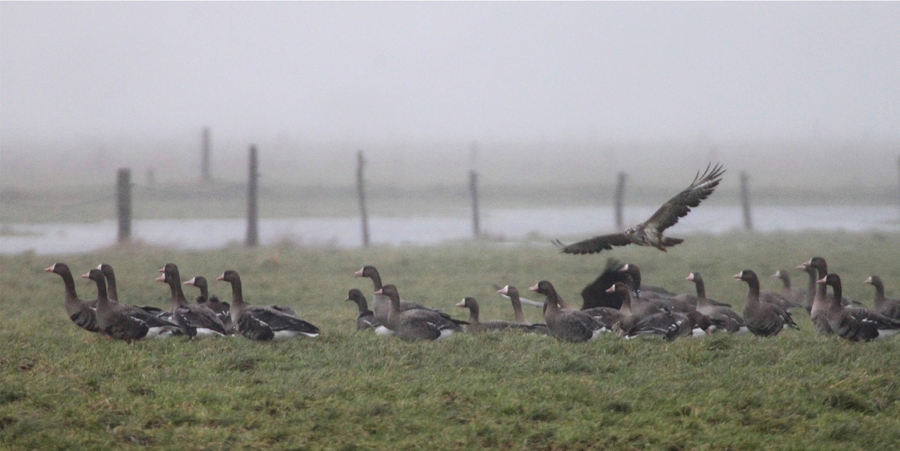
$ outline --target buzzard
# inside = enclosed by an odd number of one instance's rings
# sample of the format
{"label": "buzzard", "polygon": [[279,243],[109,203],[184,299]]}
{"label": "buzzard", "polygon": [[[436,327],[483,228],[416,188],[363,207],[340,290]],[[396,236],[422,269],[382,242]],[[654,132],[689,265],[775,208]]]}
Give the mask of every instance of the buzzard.
{"label": "buzzard", "polygon": [[644,246],[651,246],[665,252],[667,248],[681,243],[684,239],[661,236],[664,231],[690,212],[690,207],[696,207],[713,192],[715,187],[720,183],[722,174],[726,171],[718,164],[710,170],[710,164],[702,174],[698,171],[693,182],[685,189],[673,197],[663,205],[646,221],[619,233],[598,236],[569,245],[565,245],[558,240],[553,243],[560,248],[562,253],[577,254],[590,254],[612,249],[612,246],[622,246],[633,244]]}

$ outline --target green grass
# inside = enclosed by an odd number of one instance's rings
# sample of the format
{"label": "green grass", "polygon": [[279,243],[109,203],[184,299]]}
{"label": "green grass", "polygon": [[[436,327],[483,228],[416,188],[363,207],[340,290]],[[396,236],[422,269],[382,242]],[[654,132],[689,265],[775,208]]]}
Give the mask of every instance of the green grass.
{"label": "green grass", "polygon": [[[148,247],[127,247],[82,255],[47,257],[30,254],[0,257],[0,449],[442,449],[861,449],[893,449],[900,440],[900,381],[897,376],[900,341],[893,339],[861,344],[815,335],[805,314],[795,314],[802,331],[787,330],[774,339],[720,335],[698,340],[621,340],[609,335],[587,344],[561,343],[548,338],[508,333],[454,336],[440,343],[410,343],[353,331],[356,308],[343,300],[349,288],[358,287],[371,299],[371,282],[351,276],[363,263],[378,266],[386,283],[396,283],[403,297],[466,316],[453,305],[466,295],[478,298],[484,319],[512,319],[509,303],[493,291],[492,284],[516,284],[523,292],[540,279],[552,280],[564,298],[580,305],[578,293],[605,265],[606,256],[567,256],[538,245],[507,246],[473,243],[445,247],[314,250],[290,247],[187,252]],[[164,262],[178,262],[183,278],[200,274],[212,279],[228,268],[241,272],[248,302],[289,304],[324,331],[320,337],[264,344],[240,338],[156,340],[134,344],[98,339],[69,322],[62,307],[62,280],[41,270],[61,259],[78,275],[104,261],[116,266],[122,298],[131,303],[167,306],[167,287],[153,281]],[[733,274],[748,267],[763,276],[821,254],[844,279],[845,294],[870,304],[874,291],[861,281],[874,272],[880,274],[894,297],[900,288],[900,234],[817,234],[695,236],[666,254],[647,248],[622,248],[608,254],[641,266],[646,282],[686,293],[693,288],[683,279],[690,271],[702,272],[711,296],[741,308],[747,285],[731,280]],[[83,299],[96,295],[89,282],[78,279],[76,285]],[[230,299],[226,284],[213,281],[212,291]],[[525,307],[529,320],[538,321],[539,309]],[[802,272],[791,270],[797,285],[805,284]],[[777,288],[773,280],[763,279],[763,288]]]}

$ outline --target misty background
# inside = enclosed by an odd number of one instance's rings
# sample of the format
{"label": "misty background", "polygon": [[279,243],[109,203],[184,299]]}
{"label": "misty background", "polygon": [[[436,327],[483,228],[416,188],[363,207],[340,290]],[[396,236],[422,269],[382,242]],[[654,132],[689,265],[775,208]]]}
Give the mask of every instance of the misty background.
{"label": "misty background", "polygon": [[735,192],[738,171],[748,171],[754,186],[774,199],[798,191],[852,192],[888,204],[896,197],[900,140],[900,15],[899,3],[718,3],[534,3],[368,3],[333,2],[219,3],[1,3],[0,11],[0,184],[6,191],[61,186],[113,186],[117,167],[131,167],[135,183],[147,184],[151,173],[156,184],[189,184],[200,179],[201,129],[209,127],[212,139],[212,175],[216,180],[240,182],[246,179],[247,148],[258,146],[263,186],[352,187],[358,148],[364,150],[368,163],[366,177],[374,186],[421,187],[459,185],[463,190],[473,165],[484,184],[513,191],[572,186],[613,186],[617,171],[629,172],[629,195],[644,187],[661,188],[648,203],[662,202],[710,162],[722,162],[729,170],[720,190]]}

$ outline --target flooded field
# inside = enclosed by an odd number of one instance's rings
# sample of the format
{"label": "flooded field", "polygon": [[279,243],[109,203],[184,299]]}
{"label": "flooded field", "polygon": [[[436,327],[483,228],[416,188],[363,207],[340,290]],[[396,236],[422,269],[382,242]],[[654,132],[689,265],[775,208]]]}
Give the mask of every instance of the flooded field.
{"label": "flooded field", "polygon": [[[482,212],[481,231],[484,236],[497,241],[549,240],[559,238],[567,242],[613,231],[614,215],[612,207],[574,207],[569,208],[515,209],[491,209]],[[900,232],[900,214],[896,206],[758,206],[753,211],[752,221],[755,232],[827,230]],[[116,244],[116,221],[101,221],[89,223],[6,224],[0,237],[0,253],[11,254],[32,251],[41,255],[89,252]],[[136,220],[133,225],[133,239],[146,244],[181,249],[212,249],[243,242],[246,232],[246,221],[242,219],[200,219],[170,220]],[[289,219],[261,219],[259,224],[261,245],[288,243],[301,246],[350,248],[362,246],[359,218],[353,217],[318,217]],[[450,241],[472,239],[472,218],[463,216],[395,217],[372,216],[370,220],[370,239],[374,245],[435,245]],[[705,233],[719,234],[743,228],[743,217],[739,207],[710,205],[697,208],[666,233],[674,237]],[[643,221],[653,213],[655,207],[632,207],[625,210],[626,226]]]}

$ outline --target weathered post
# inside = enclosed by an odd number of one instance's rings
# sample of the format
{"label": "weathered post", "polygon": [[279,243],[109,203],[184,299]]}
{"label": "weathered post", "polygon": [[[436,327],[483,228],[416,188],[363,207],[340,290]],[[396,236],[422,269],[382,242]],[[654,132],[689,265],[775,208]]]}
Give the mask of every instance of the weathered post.
{"label": "weathered post", "polygon": [[370,241],[369,230],[364,188],[364,165],[365,163],[362,150],[358,150],[357,182],[357,190],[361,217],[362,237],[362,242],[364,247],[369,247]]}
{"label": "weathered post", "polygon": [[[898,157],[898,179],[900,179],[900,157]],[[900,206],[900,191],[898,191],[898,206]],[[898,189],[900,189],[900,184],[898,184]]]}
{"label": "weathered post", "polygon": [[744,226],[747,231],[752,231],[753,229],[751,214],[749,187],[749,176],[745,171],[741,171],[740,176],[740,190],[743,213]]}
{"label": "weathered post", "polygon": [[258,188],[258,172],[257,151],[256,146],[250,146],[249,165],[248,194],[248,206],[247,215],[248,223],[246,241],[246,246],[253,247],[258,246],[258,208],[257,204]]}
{"label": "weathered post", "polygon": [[627,174],[624,172],[619,172],[615,194],[614,202],[615,214],[616,230],[620,231],[624,229],[623,209],[625,186],[627,178]]}
{"label": "weathered post", "polygon": [[473,233],[475,238],[480,237],[480,223],[479,212],[478,197],[477,174],[475,170],[470,170],[469,186],[471,197],[473,216]]}
{"label": "weathered post", "polygon": [[209,127],[204,127],[202,135],[202,156],[201,177],[202,181],[207,182],[211,179],[210,170],[210,131]]}
{"label": "weathered post", "polygon": [[125,243],[129,242],[131,237],[132,207],[131,184],[130,169],[126,168],[119,168],[117,178],[117,207],[118,229],[118,243]]}

